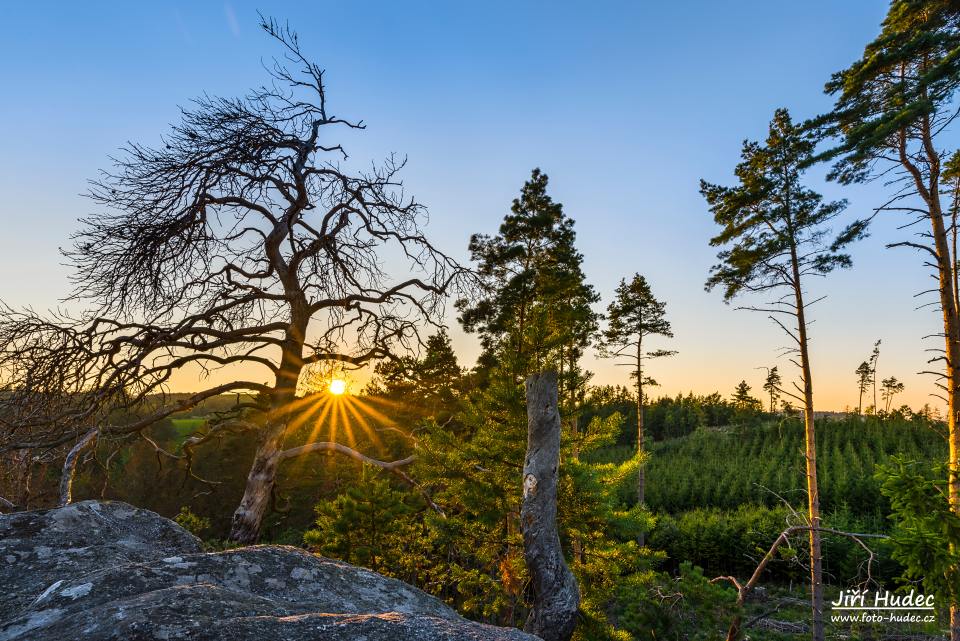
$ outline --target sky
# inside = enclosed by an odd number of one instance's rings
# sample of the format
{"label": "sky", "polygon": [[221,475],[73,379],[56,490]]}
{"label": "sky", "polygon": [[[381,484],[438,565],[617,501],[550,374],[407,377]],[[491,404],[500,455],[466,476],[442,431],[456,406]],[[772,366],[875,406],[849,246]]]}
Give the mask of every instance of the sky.
{"label": "sky", "polygon": [[[366,121],[367,129],[347,142],[351,157],[368,163],[395,151],[406,156],[405,189],[430,208],[429,235],[443,250],[466,262],[469,235],[494,232],[534,166],[549,174],[551,194],[575,221],[586,274],[607,305],[619,280],[642,272],[666,305],[676,338],[657,345],[680,353],[655,363],[651,372],[665,394],[729,392],[744,378],[759,395],[766,365],[793,375],[792,365],[778,353],[788,340],[764,315],[738,310],[702,287],[717,252],[707,244],[717,229],[698,190],[699,179],[730,185],[743,139],[762,138],[775,109],[785,105],[798,120],[824,112],[832,104],[821,89],[832,73],[854,61],[877,32],[888,5],[882,1],[734,2],[333,2],[264,2],[258,7],[298,30],[305,52],[327,70],[328,103],[335,115]],[[279,52],[258,29],[257,3],[231,2],[36,2],[5,5],[0,35],[0,72],[6,98],[0,102],[0,271],[0,300],[14,306],[55,307],[70,290],[60,253],[80,218],[96,211],[80,194],[125,141],[155,143],[189,99],[204,94],[235,96],[265,80],[262,62]],[[923,337],[937,331],[937,315],[914,296],[931,285],[918,255],[884,246],[905,236],[894,213],[876,219],[871,237],[853,248],[854,267],[809,284],[810,297],[827,296],[813,308],[812,349],[817,408],[838,410],[858,403],[854,370],[881,338],[878,377],[896,376],[907,384],[901,400],[917,407],[933,400],[933,379],[919,375],[937,342]],[[848,188],[824,182],[822,169],[813,169],[808,183],[830,199],[847,198],[849,218],[868,215],[888,191],[881,183]],[[598,384],[627,384],[627,369],[589,353],[584,362]],[[452,337],[465,365],[471,365],[479,350],[476,339],[458,330],[451,310]]]}

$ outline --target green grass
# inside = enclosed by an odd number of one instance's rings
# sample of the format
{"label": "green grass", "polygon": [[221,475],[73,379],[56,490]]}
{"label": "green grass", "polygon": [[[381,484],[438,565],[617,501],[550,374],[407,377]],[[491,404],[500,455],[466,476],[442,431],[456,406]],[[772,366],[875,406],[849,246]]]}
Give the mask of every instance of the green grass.
{"label": "green grass", "polygon": [[174,431],[174,442],[178,447],[189,437],[205,425],[206,420],[202,418],[192,417],[180,418],[169,419]]}

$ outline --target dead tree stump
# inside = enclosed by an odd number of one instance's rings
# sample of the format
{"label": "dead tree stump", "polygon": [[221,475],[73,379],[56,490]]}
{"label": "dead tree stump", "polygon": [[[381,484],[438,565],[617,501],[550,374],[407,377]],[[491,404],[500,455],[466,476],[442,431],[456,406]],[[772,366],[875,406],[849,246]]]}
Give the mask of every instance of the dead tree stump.
{"label": "dead tree stump", "polygon": [[521,523],[526,564],[530,575],[534,601],[532,610],[525,624],[525,631],[536,635],[547,641],[569,641],[576,625],[580,596],[578,585],[563,556],[557,525],[557,494],[561,425],[558,407],[558,393],[557,376],[554,371],[531,375],[526,382],[526,398],[528,418],[528,442],[523,471],[523,498],[521,510]]}

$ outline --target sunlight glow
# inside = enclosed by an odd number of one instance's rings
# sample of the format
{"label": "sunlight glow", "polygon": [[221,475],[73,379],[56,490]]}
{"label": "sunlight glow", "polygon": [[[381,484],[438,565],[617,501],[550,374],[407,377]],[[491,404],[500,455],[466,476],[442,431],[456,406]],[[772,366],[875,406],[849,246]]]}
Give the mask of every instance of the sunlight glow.
{"label": "sunlight glow", "polygon": [[328,391],[332,394],[338,396],[343,395],[346,391],[347,385],[345,380],[341,379],[332,379],[329,384]]}

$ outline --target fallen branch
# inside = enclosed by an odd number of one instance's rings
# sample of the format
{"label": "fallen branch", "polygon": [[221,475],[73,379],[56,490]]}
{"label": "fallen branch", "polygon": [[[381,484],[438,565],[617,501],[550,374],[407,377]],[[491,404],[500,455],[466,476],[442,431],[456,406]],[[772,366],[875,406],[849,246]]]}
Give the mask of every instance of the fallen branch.
{"label": "fallen branch", "polygon": [[[846,532],[829,528],[816,528],[804,525],[790,526],[782,531],[758,564],[750,578],[746,583],[742,585],[734,576],[720,576],[712,579],[711,583],[722,581],[728,581],[736,588],[738,595],[736,603],[738,610],[728,630],[726,641],[736,641],[739,637],[743,628],[741,608],[749,595],[759,581],[761,575],[781,545],[787,542],[790,536],[799,532],[808,532],[814,530],[824,533],[847,537],[853,540],[868,553],[867,566],[867,576],[870,581],[872,564],[875,558],[875,554],[861,539],[866,538],[874,538],[887,539],[885,535]],[[748,626],[756,622],[756,619],[748,623]]]}

